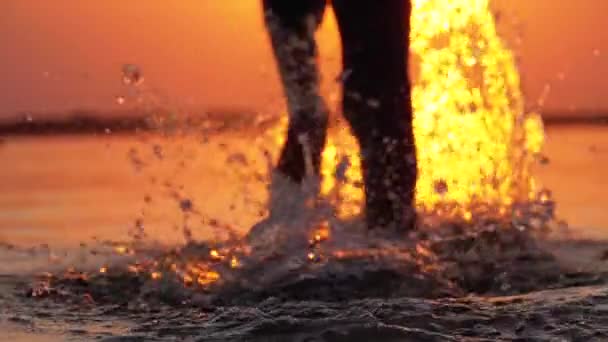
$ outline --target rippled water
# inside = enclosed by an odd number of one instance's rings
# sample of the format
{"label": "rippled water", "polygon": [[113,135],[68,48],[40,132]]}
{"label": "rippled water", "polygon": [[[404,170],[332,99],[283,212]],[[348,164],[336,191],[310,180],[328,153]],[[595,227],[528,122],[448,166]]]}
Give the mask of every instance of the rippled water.
{"label": "rippled water", "polygon": [[[111,268],[112,272],[84,279],[55,278],[41,299],[30,299],[34,276],[42,271],[64,270],[68,265],[91,271],[104,264],[128,265],[130,256],[120,257],[91,253],[103,240],[126,241],[139,232],[163,244],[147,252],[162,256],[167,245],[213,236],[229,228],[237,233],[246,231],[263,216],[264,181],[251,170],[265,170],[265,161],[253,138],[227,134],[204,144],[200,137],[170,139],[105,136],[97,137],[7,138],[0,147],[0,156],[10,167],[0,169],[0,242],[6,243],[0,249],[0,329],[13,340],[90,340],[97,337],[110,341],[188,340],[297,341],[433,341],[526,340],[606,340],[608,334],[604,311],[608,310],[605,255],[608,220],[605,208],[608,198],[601,185],[608,170],[608,155],[605,129],[594,127],[570,127],[549,130],[547,150],[550,164],[538,167],[541,179],[555,194],[559,215],[570,223],[570,232],[556,231],[553,237],[540,237],[516,230],[487,231],[469,236],[426,243],[434,260],[407,258],[417,246],[407,242],[390,245],[399,251],[388,255],[322,263],[290,262],[291,252],[234,272],[236,281],[218,291],[200,293],[171,282],[153,282],[146,276],[121,272],[121,267]],[[196,252],[206,247],[192,242],[186,248]],[[437,265],[430,271],[419,265]]]}

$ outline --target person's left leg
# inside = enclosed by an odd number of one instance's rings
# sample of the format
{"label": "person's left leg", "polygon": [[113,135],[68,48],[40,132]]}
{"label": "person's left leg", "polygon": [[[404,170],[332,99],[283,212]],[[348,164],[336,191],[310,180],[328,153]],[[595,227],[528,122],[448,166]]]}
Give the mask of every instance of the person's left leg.
{"label": "person's left leg", "polygon": [[[261,243],[263,247],[269,238],[265,234],[272,234],[275,220],[286,219],[290,222],[300,215],[306,213],[303,207],[311,196],[317,196],[318,180],[320,175],[321,155],[325,145],[328,120],[328,112],[320,95],[319,82],[319,73],[317,63],[317,49],[314,35],[322,19],[326,5],[326,0],[263,0],[263,6],[266,25],[268,30],[287,102],[289,118],[287,137],[271,180],[268,204],[269,217],[253,226],[247,235],[249,242],[255,245]],[[311,176],[312,186],[303,186],[303,182],[307,176]]]}

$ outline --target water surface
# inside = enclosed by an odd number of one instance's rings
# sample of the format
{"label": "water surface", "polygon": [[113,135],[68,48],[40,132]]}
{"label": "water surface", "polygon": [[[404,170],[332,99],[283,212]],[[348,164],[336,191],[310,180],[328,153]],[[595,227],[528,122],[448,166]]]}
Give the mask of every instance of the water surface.
{"label": "water surface", "polygon": [[126,240],[139,230],[154,239],[167,243],[184,242],[184,227],[196,237],[212,237],[209,220],[214,219],[243,233],[263,216],[265,161],[254,137],[229,133],[209,142],[199,137],[165,138],[106,135],[95,136],[5,137],[0,145],[0,180],[0,242],[7,245],[0,250],[0,330],[15,341],[89,340],[95,338],[119,341],[177,340],[224,341],[364,341],[378,339],[389,341],[477,341],[529,339],[536,340],[605,340],[608,336],[606,316],[608,293],[605,258],[608,236],[608,196],[605,176],[608,172],[608,129],[596,126],[561,126],[549,128],[545,152],[549,163],[537,166],[538,179],[554,193],[559,218],[566,221],[570,229],[564,240],[539,242],[541,248],[555,257],[554,263],[569,270],[558,282],[563,286],[511,296],[476,296],[428,299],[406,296],[380,299],[368,298],[337,300],[280,300],[268,298],[253,305],[237,304],[211,307],[203,305],[170,305],[164,302],[134,300],[124,305],[92,303],[82,299],[65,301],[25,299],[23,295],[33,273],[52,268],[44,254],[10,246],[36,246],[47,244],[51,248],[79,249],[81,243],[91,243],[91,239]]}

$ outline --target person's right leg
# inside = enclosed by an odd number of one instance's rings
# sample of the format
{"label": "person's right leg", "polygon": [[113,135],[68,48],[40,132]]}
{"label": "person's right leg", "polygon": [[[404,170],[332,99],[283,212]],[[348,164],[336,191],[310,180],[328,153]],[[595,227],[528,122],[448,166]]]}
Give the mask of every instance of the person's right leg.
{"label": "person's right leg", "polygon": [[357,138],[361,151],[366,201],[365,211],[368,228],[395,229],[399,231],[408,231],[415,228],[415,213],[414,198],[417,175],[416,153],[412,123],[411,91],[408,76],[408,65],[411,2],[407,0],[333,0],[342,39],[344,76],[343,112]]}
{"label": "person's right leg", "polygon": [[[314,34],[320,23],[326,6],[326,0],[263,0],[267,28],[269,33],[288,103],[289,120],[287,138],[278,162],[277,169],[279,173],[296,183],[300,183],[306,175],[306,170],[317,175],[320,169],[321,155],[325,145],[328,116],[327,110],[319,92],[319,73],[317,63],[317,50]],[[307,165],[308,157],[312,165]],[[313,170],[307,170],[308,166]]]}

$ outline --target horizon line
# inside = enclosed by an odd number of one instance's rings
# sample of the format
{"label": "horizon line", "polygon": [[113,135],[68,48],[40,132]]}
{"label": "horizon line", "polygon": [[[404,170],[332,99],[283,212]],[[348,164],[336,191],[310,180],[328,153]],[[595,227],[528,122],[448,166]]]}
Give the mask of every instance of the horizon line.
{"label": "horizon line", "polygon": [[[11,118],[0,119],[0,135],[47,135],[112,133],[130,133],[144,131],[152,131],[158,128],[151,119],[152,114],[168,114],[168,111],[148,111],[133,109],[134,110],[108,111],[79,110],[66,112],[62,115],[38,114],[24,114],[16,115]],[[212,122],[221,127],[230,126],[247,127],[251,124],[252,128],[259,117],[253,110],[236,109],[219,109],[203,111],[199,114],[182,116],[181,121],[187,125],[196,126],[204,121]],[[608,126],[608,111],[552,111],[541,114],[545,127],[577,125]],[[264,122],[273,122],[278,120],[279,116],[265,118]],[[39,115],[43,118],[37,119]]]}

